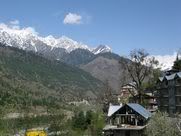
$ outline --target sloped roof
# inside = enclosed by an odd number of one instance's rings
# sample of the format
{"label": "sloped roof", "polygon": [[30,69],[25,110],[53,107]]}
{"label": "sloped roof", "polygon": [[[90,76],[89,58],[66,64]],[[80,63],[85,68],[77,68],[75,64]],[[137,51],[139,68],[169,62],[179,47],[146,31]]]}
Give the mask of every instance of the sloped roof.
{"label": "sloped roof", "polygon": [[134,103],[128,103],[127,105],[141,115],[145,118],[147,119],[147,118],[151,117],[151,113],[142,106],[138,104]]}
{"label": "sloped roof", "polygon": [[181,72],[178,72],[177,74],[180,79],[181,77]]}
{"label": "sloped roof", "polygon": [[168,80],[173,80],[175,78],[176,74],[172,74],[168,76],[166,76],[164,77]]}
{"label": "sloped roof", "polygon": [[126,105],[127,105],[132,109],[142,116],[147,119],[147,118],[151,117],[151,113],[142,106],[136,103],[127,103],[129,104],[121,105],[110,105],[108,111],[108,117],[112,116],[112,115]]}
{"label": "sloped roof", "polygon": [[177,72],[179,73],[175,73],[168,76],[160,77],[159,76],[159,80],[162,82],[165,78],[167,80],[172,80],[177,77],[181,78],[181,72]]}
{"label": "sloped roof", "polygon": [[164,79],[164,77],[159,77],[159,80],[162,82]]}
{"label": "sloped roof", "polygon": [[122,107],[122,105],[110,105],[108,111],[108,117],[112,116],[112,115]]}

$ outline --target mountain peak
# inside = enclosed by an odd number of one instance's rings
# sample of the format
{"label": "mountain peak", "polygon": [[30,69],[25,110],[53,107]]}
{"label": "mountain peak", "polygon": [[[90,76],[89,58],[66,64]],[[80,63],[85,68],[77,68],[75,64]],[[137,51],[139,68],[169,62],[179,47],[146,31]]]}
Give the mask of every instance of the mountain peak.
{"label": "mountain peak", "polygon": [[98,47],[93,49],[92,52],[95,54],[103,53],[108,52],[112,52],[111,48],[109,46],[105,45],[99,45]]}
{"label": "mountain peak", "polygon": [[84,49],[89,51],[95,54],[106,52],[110,52],[111,51],[110,47],[109,47],[105,45],[101,45],[96,48],[91,48],[87,45],[80,42],[78,42],[66,36],[63,36],[59,38],[55,38],[54,36],[50,35],[46,37],[43,37],[39,36],[37,32],[32,28],[31,27],[21,28],[19,26],[16,28],[10,26],[5,24],[0,24],[0,43],[3,43],[9,46],[13,46],[24,50],[30,50],[36,52],[42,53],[43,52],[49,52],[53,50],[54,49],[63,49],[67,52],[69,53],[74,50],[77,49]]}

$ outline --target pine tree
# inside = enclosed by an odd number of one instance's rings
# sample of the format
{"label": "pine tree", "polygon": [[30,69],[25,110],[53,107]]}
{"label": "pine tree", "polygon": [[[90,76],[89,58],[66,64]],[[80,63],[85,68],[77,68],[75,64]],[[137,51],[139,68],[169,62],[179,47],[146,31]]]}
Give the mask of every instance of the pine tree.
{"label": "pine tree", "polygon": [[181,71],[181,59],[179,58],[179,54],[177,54],[177,57],[175,61],[174,60],[174,64],[172,68],[174,70]]}

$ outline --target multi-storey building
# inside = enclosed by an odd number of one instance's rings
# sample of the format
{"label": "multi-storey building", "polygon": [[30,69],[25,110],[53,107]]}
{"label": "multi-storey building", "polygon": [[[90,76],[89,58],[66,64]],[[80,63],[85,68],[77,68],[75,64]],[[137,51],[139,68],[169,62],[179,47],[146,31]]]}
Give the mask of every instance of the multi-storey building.
{"label": "multi-storey building", "polygon": [[167,112],[171,115],[175,114],[176,113],[181,113],[181,72],[176,72],[178,73],[173,73],[169,75],[163,76],[165,77],[160,77],[158,82],[157,82],[158,100],[158,106],[159,110],[166,112]]}

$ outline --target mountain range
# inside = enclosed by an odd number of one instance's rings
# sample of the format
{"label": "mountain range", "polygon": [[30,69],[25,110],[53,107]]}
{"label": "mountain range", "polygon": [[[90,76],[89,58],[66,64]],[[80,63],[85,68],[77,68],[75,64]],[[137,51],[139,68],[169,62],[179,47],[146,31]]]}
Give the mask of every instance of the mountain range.
{"label": "mountain range", "polygon": [[[52,59],[60,60],[66,63],[67,59],[70,64],[69,59],[72,59],[72,55],[79,51],[76,51],[77,50],[78,49],[82,49],[86,50],[89,55],[92,53],[94,55],[107,52],[112,52],[112,50],[109,46],[105,45],[100,45],[96,48],[92,48],[89,46],[80,42],[78,42],[69,38],[65,36],[64,36],[57,38],[53,37],[55,36],[50,35],[46,37],[39,36],[38,33],[33,28],[29,27],[21,28],[20,30],[20,27],[15,25],[9,25],[1,23],[0,26],[0,43],[2,43],[6,45],[16,47],[21,49],[35,52],[40,54],[47,58]],[[159,62],[159,66],[162,70],[169,69],[170,69],[173,64],[173,63],[176,58],[176,54],[178,53],[176,53],[172,55],[162,55],[164,56],[159,55],[155,55],[152,57],[155,57]],[[75,51],[76,52],[70,53],[73,51]],[[70,55],[71,57],[68,56]]]}
{"label": "mountain range", "polygon": [[[102,81],[102,82],[109,81],[110,86],[115,90],[119,90],[119,86],[120,82],[119,80],[121,77],[120,73],[121,74],[118,70],[119,68],[119,64],[118,62],[120,58],[120,56],[113,53],[110,47],[105,45],[99,45],[98,47],[94,48],[90,48],[89,46],[79,42],[73,40],[65,36],[59,37],[61,38],[56,38],[52,36],[42,37],[28,29],[29,28],[20,29],[16,29],[5,26],[0,26],[0,43],[4,45],[21,49],[26,51],[30,51],[33,52],[50,60],[56,60],[65,63],[74,67],[75,66],[89,73],[94,77]],[[88,68],[92,66],[92,69]],[[96,67],[100,67],[97,70]],[[105,60],[101,62],[100,61],[100,60]]]}
{"label": "mountain range", "polygon": [[2,27],[0,27],[0,43],[2,43],[6,45],[19,48],[25,50],[36,52],[44,55],[47,56],[56,57],[53,59],[55,59],[59,60],[64,54],[69,53],[77,49],[84,49],[89,51],[94,54],[97,54],[107,52],[111,52],[111,48],[105,45],[101,45],[95,48],[91,48],[84,44],[73,40],[65,36],[59,37],[61,38],[56,38],[50,35],[51,36],[44,37],[38,36],[38,35],[26,30],[22,29],[20,30]]}
{"label": "mountain range", "polygon": [[54,61],[56,60],[78,68],[83,70],[89,73],[95,78],[102,81],[103,82],[107,82],[107,80],[109,84],[112,89],[118,91],[120,88],[120,80],[122,80],[122,73],[123,73],[121,64],[119,63],[120,57],[119,55],[112,53],[112,49],[109,46],[105,45],[99,45],[99,46],[95,48],[91,48],[87,45],[80,42],[75,41],[65,36],[59,37],[61,38],[56,38],[50,35],[51,36],[44,37],[40,36],[30,28],[26,28],[18,29],[9,27],[11,26],[4,25],[0,25],[0,43],[4,45],[21,49],[27,51],[29,51],[33,52],[38,55],[50,60]]}

